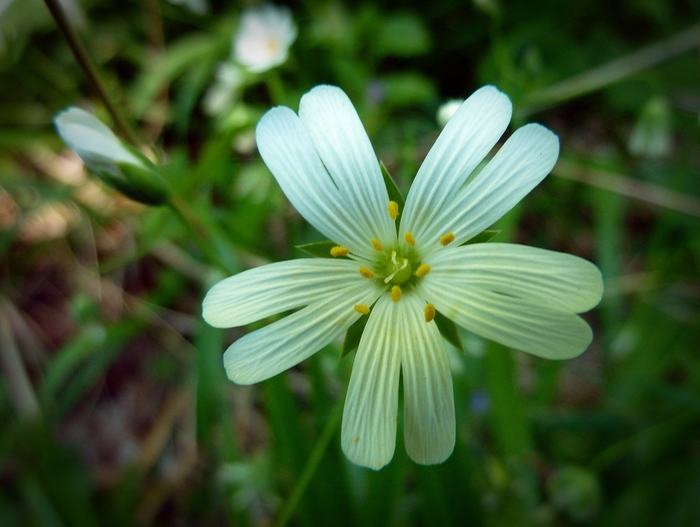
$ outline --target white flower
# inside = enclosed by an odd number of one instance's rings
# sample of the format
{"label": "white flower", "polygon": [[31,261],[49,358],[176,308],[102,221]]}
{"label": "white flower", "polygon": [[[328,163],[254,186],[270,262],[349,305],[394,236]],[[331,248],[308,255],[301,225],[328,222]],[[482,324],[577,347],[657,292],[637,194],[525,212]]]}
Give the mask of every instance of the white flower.
{"label": "white flower", "polygon": [[144,203],[156,205],[167,201],[168,187],[153,164],[138,152],[124,145],[107,126],[90,113],[75,107],[70,107],[56,115],[54,121],[57,131],[65,143],[82,159],[86,166],[106,182],[134,200]]}
{"label": "white flower", "polygon": [[258,73],[266,71],[285,62],[288,56],[289,48],[296,38],[298,32],[290,11],[287,7],[279,7],[268,3],[258,8],[244,11],[241,16],[239,28],[235,36],[233,46],[233,54],[236,61],[251,72]]}
{"label": "white flower", "polygon": [[461,99],[452,99],[442,104],[438,109],[436,116],[436,120],[440,127],[444,127],[456,112],[464,101]]}
{"label": "white flower", "polygon": [[642,156],[654,159],[668,156],[671,150],[672,144],[671,110],[666,100],[661,97],[654,97],[646,102],[642,108],[637,122],[630,135],[628,142],[628,150],[634,155]]}
{"label": "white flower", "polygon": [[397,228],[398,204],[390,199],[369,139],[348,97],[338,88],[319,85],[302,98],[298,117],[290,108],[276,107],[263,116],[256,130],[259,153],[296,209],[320,232],[339,245],[330,251],[338,258],[301,259],[262,266],[221,281],[210,290],[203,304],[203,317],[217,328],[246,325],[277,313],[297,309],[293,314],[240,338],[225,352],[224,363],[229,379],[242,384],[258,383],[295,365],[340,336],[364,314],[370,314],[358,347],[345,404],[341,434],[343,451],[352,462],[378,470],[392,459],[395,446],[400,371],[404,388],[404,433],[407,452],[418,464],[443,462],[453,450],[455,439],[454,401],[448,358],[434,318],[437,311],[473,333],[538,356],[556,359],[571,358],[583,352],[592,340],[591,328],[575,313],[587,311],[599,302],[602,292],[601,274],[593,264],[574,256],[519,245],[497,243],[463,244],[498,220],[546,176],[558,158],[558,138],[538,123],[519,128],[475,177],[467,179],[501,137],[513,112],[508,97],[490,85],[479,90],[463,103],[429,152],[411,187]]}
{"label": "white flower", "polygon": [[208,115],[215,115],[220,114],[232,106],[238,97],[239,92],[245,81],[245,76],[243,70],[237,65],[230,62],[224,62],[218,65],[215,75],[215,80],[204,95],[203,102],[203,108]]}
{"label": "white flower", "polygon": [[183,6],[187,8],[194,13],[200,15],[204,15],[208,13],[210,8],[209,3],[205,0],[168,0],[168,2],[174,5],[179,5]]}

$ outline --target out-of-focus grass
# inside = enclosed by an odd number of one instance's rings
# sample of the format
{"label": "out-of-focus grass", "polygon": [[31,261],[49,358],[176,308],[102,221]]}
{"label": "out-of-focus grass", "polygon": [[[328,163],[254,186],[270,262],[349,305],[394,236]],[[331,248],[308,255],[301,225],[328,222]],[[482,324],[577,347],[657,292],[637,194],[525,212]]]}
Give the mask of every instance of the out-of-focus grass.
{"label": "out-of-focus grass", "polygon": [[[0,12],[0,364],[0,525],[368,525],[584,525],[697,526],[700,488],[700,218],[700,70],[697,55],[699,8],[694,2],[642,0],[619,2],[472,2],[347,3],[305,2],[291,5],[300,33],[286,64],[249,82],[238,102],[213,117],[202,111],[202,98],[214,79],[215,68],[228,54],[239,8],[213,1],[211,14],[201,17],[163,1],[83,3],[80,32],[115,98],[163,162],[169,183],[194,216],[209,250],[205,252],[170,208],[144,208],[102,187],[62,145],[52,129],[51,117],[66,105],[88,105],[108,119],[40,1],[22,0]],[[575,254],[596,262],[607,281],[602,305],[585,316],[595,329],[594,343],[579,359],[550,363],[462,333],[465,353],[451,349],[458,429],[456,451],[443,466],[419,467],[406,458],[400,433],[393,461],[378,473],[352,466],[341,453],[337,422],[354,357],[340,358],[336,343],[290,371],[252,387],[233,386],[225,377],[220,354],[231,341],[260,325],[226,331],[210,328],[200,319],[200,302],[206,290],[226,273],[296,256],[294,247],[320,238],[293,210],[258,157],[251,139],[256,121],[272,104],[298,105],[300,95],[317,83],[337,83],[353,98],[378,154],[404,192],[439,131],[434,114],[442,101],[465,97],[481,84],[494,83],[514,100],[516,124],[539,120],[560,135],[563,159],[550,176],[498,225],[499,238]],[[627,147],[634,130],[644,126],[670,137],[660,155],[650,157]],[[655,99],[671,112],[668,122],[646,120],[643,108]]]}

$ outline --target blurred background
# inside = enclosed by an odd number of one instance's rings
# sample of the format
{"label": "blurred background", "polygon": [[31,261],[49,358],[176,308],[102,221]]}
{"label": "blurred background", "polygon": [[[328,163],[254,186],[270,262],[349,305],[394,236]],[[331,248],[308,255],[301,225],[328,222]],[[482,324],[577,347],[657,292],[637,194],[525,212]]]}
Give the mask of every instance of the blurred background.
{"label": "blurred background", "polygon": [[[69,104],[90,110],[112,127],[112,119],[41,0],[0,0],[0,526],[244,525],[697,526],[700,521],[700,3],[688,0],[569,0],[298,1],[280,9],[229,0],[61,0],[63,9],[97,66],[109,94],[138,135],[143,153],[158,162],[180,205],[148,206],[128,199],[92,175],[57,136],[51,119]],[[483,84],[494,84],[513,99],[515,127],[535,120],[559,134],[563,154],[552,174],[498,224],[498,238],[578,255],[599,265],[607,288],[601,305],[584,316],[596,333],[591,347],[577,359],[562,362],[539,359],[461,332],[465,352],[450,347],[457,411],[457,448],[446,463],[429,467],[415,465],[404,453],[401,426],[394,460],[378,473],[351,465],[341,453],[338,422],[353,357],[340,358],[340,343],[328,347],[292,370],[252,387],[235,386],[226,379],[220,357],[231,341],[262,324],[225,331],[208,327],[200,318],[202,297],[215,281],[246,268],[301,256],[296,246],[321,239],[291,207],[258,155],[253,132],[257,120],[270,107],[282,103],[296,110],[302,94],[321,82],[342,86],[355,104],[377,152],[404,193],[444,123],[447,101],[465,98]],[[270,19],[278,22],[262,49],[279,53],[267,62],[256,38]],[[251,30],[245,24],[264,11],[270,15]]]}

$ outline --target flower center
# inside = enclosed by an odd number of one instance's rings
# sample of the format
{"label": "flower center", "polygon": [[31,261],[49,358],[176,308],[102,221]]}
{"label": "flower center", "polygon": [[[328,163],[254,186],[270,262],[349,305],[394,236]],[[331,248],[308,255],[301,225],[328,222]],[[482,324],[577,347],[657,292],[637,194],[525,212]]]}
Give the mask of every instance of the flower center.
{"label": "flower center", "polygon": [[384,272],[385,276],[384,281],[386,283],[398,284],[398,285],[406,283],[412,276],[413,269],[408,258],[398,255],[396,251],[392,251],[391,256],[386,262],[384,268]]}

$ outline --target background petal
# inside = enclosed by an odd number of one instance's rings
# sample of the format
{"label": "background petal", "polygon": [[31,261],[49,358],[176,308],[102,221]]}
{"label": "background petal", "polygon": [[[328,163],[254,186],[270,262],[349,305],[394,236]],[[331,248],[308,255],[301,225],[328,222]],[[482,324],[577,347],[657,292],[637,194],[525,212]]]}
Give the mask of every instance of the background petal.
{"label": "background petal", "polygon": [[341,437],[342,448],[349,460],[356,464],[377,470],[384,466],[392,459],[395,448],[398,404],[398,392],[401,352],[399,323],[405,315],[406,302],[391,302],[389,295],[385,294],[379,298],[371,313],[359,345],[352,372],[343,414]]}
{"label": "background petal", "polygon": [[508,97],[493,86],[485,86],[473,93],[460,107],[447,124],[424,160],[409,191],[400,227],[400,235],[407,231],[412,233],[419,246],[435,236],[431,227],[443,209],[453,198],[476,167],[486,156],[506,130],[512,114],[512,105]]}
{"label": "background petal", "polygon": [[405,293],[399,302],[407,304],[406,317],[402,320],[403,326],[401,333],[403,337],[401,366],[404,390],[404,434],[407,453],[416,462],[422,464],[434,464],[444,462],[453,451],[455,443],[455,413],[451,371],[446,351],[439,331],[434,321],[426,324],[423,313],[425,303],[414,294]]}
{"label": "background petal", "polygon": [[320,299],[328,294],[335,294],[339,296],[353,284],[363,284],[370,289],[376,284],[360,276],[357,263],[349,260],[335,260],[327,258],[312,258],[274,263],[248,270],[223,280],[210,289],[203,302],[203,318],[211,325],[217,327],[234,327],[244,325],[272,315],[307,305]]}
{"label": "background petal", "polygon": [[431,254],[425,260],[431,267],[430,275],[425,279],[445,287],[450,287],[457,282],[461,287],[487,290],[533,302],[552,309],[576,313],[588,311],[599,303],[603,292],[602,276],[598,268],[587,260],[568,254],[515,244],[485,243],[464,246]]}
{"label": "background petal", "polygon": [[322,161],[343,197],[357,214],[356,221],[373,227],[375,233],[370,237],[375,237],[387,244],[395,239],[395,227],[387,212],[389,198],[381,173],[378,161],[366,132],[352,103],[346,94],[339,88],[332,86],[318,86],[310,91],[301,99],[299,115]]}
{"label": "background petal", "polygon": [[229,379],[239,384],[253,384],[271,377],[297,364],[331,342],[350,327],[361,315],[352,308],[356,304],[372,304],[381,292],[361,284],[345,291],[342,295],[331,295],[263,328],[244,336],[232,344],[224,354],[224,365]]}

